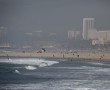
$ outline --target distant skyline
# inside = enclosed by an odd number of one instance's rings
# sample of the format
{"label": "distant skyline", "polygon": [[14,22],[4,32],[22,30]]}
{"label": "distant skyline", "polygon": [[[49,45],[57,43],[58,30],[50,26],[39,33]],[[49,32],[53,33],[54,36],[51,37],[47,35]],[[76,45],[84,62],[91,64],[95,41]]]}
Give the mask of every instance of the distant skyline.
{"label": "distant skyline", "polygon": [[41,30],[47,32],[55,32],[60,34],[63,32],[67,32],[65,31],[75,29],[81,31],[82,31],[83,27],[83,18],[95,18],[95,27],[98,29],[110,29],[110,0],[0,0],[0,26],[8,27],[8,31],[9,29],[11,33],[14,33],[9,37],[15,37],[19,39],[24,36],[22,35],[25,33],[29,33],[34,31]]}

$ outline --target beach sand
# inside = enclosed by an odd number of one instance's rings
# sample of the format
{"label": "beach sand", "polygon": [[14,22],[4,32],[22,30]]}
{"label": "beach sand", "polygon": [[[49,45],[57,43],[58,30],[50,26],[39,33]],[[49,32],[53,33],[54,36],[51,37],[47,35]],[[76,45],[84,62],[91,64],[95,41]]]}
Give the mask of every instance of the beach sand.
{"label": "beach sand", "polygon": [[44,58],[61,58],[74,60],[75,59],[83,59],[98,60],[110,60],[110,53],[106,52],[88,52],[90,51],[86,52],[82,52],[78,51],[80,52],[68,52],[70,53],[62,52],[44,52],[40,53],[34,52],[24,52],[26,53],[22,52],[0,52],[0,57],[29,57]]}

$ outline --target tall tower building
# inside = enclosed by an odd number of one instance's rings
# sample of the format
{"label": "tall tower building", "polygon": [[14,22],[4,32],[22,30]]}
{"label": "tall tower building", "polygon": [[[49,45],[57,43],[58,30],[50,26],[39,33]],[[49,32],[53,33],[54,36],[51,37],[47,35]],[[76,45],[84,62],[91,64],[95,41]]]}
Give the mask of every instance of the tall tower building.
{"label": "tall tower building", "polygon": [[94,29],[94,18],[83,18],[83,39],[86,40],[88,39],[88,30],[90,30]]}

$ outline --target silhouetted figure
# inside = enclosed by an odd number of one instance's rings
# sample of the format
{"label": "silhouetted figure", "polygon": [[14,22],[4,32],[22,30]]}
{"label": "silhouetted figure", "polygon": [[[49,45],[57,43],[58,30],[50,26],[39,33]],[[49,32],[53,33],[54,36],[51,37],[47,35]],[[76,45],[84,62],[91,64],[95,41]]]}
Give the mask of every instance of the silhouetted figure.
{"label": "silhouetted figure", "polygon": [[79,55],[76,56],[79,58]]}

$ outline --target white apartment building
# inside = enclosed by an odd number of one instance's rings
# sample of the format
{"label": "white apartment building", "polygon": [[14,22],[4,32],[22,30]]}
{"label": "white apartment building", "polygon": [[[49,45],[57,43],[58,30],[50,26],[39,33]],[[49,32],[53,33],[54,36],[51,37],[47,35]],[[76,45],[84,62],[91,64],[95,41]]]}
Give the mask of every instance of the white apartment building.
{"label": "white apartment building", "polygon": [[83,18],[83,38],[84,40],[88,40],[88,30],[94,29],[94,18]]}
{"label": "white apartment building", "polygon": [[97,44],[104,44],[109,41],[110,41],[110,30],[108,30],[98,31],[94,29],[95,30],[89,30],[88,33],[88,39],[91,39],[92,41],[93,46],[94,45]]}

